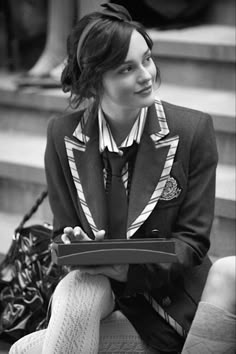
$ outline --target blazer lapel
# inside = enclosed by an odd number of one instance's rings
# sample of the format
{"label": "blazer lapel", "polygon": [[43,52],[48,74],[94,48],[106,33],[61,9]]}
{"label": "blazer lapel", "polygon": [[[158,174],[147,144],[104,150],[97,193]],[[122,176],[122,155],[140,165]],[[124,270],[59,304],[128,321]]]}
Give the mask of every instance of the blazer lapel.
{"label": "blazer lapel", "polygon": [[162,193],[170,173],[178,144],[179,136],[167,139],[167,135],[169,134],[169,129],[166,121],[164,112],[160,101],[157,101],[149,110],[145,129],[140,143],[131,185],[127,227],[127,238],[130,238],[136,232],[149,216],[155,207]]}
{"label": "blazer lapel", "polygon": [[86,110],[82,119],[76,129],[73,135],[73,138],[65,137],[65,142],[69,164],[70,168],[76,188],[79,201],[86,218],[93,232],[94,233],[102,229],[107,230],[107,215],[105,195],[104,182],[101,158],[99,151],[98,124],[96,117],[93,116]]}

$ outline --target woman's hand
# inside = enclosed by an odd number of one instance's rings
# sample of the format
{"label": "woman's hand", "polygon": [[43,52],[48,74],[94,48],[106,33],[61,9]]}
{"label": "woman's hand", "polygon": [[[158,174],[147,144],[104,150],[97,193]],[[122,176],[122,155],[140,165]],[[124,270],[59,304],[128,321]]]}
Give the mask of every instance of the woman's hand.
{"label": "woman's hand", "polygon": [[[68,227],[64,228],[64,232],[61,237],[62,241],[66,244],[70,244],[72,240],[81,241],[92,241],[92,239],[88,237],[88,235],[78,226],[77,226],[73,228],[72,227]],[[103,230],[99,230],[99,231],[95,233],[95,239],[96,241],[100,241],[104,239],[105,233],[105,231]]]}
{"label": "woman's hand", "polygon": [[100,274],[121,282],[125,282],[127,281],[127,277],[129,266],[128,264],[122,265],[124,264],[119,265],[117,264],[115,265],[111,265],[91,266],[84,266],[80,267],[81,270],[86,273],[92,275],[96,275]]}
{"label": "woman's hand", "polygon": [[[121,282],[127,282],[127,277],[129,266],[128,264],[123,265],[115,265],[111,265],[91,266],[80,266],[79,269],[85,273],[92,275],[104,275],[108,277]],[[66,227],[62,236],[61,237],[62,241],[66,244],[70,244],[72,240],[85,241],[93,241],[79,226],[73,227],[75,228],[70,227]],[[95,235],[95,241],[103,241],[105,234],[105,230],[99,230]]]}

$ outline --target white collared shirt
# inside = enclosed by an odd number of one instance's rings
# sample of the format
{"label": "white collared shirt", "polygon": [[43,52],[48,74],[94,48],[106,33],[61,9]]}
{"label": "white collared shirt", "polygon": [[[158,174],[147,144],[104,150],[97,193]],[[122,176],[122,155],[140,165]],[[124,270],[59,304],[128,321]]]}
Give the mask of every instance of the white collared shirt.
{"label": "white collared shirt", "polygon": [[115,152],[119,153],[121,152],[120,148],[124,148],[129,147],[133,144],[134,140],[139,145],[141,138],[146,120],[147,112],[147,107],[141,109],[140,113],[133,125],[131,130],[128,135],[118,148],[117,145],[112,135],[111,130],[108,123],[105,118],[101,108],[99,108],[98,113],[99,135],[99,148],[101,153],[107,148],[111,152]]}
{"label": "white collared shirt", "polygon": [[[110,152],[114,152],[119,154],[124,152],[122,152],[121,148],[126,148],[131,146],[135,141],[138,145],[141,139],[146,120],[147,112],[147,107],[141,109],[140,113],[133,125],[128,135],[121,144],[122,145],[118,146],[117,145],[112,135],[112,133],[108,123],[105,118],[103,113],[101,107],[99,107],[98,114],[99,136],[99,149],[101,153],[107,148]],[[127,192],[128,180],[128,163],[126,163],[122,171],[122,179]],[[107,179],[107,172],[104,168],[104,180],[105,186]]]}

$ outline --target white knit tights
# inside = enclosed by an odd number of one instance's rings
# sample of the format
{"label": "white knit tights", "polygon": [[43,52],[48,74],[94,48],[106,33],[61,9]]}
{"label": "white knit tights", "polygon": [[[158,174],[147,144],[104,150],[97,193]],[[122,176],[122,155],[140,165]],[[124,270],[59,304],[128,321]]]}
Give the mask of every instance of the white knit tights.
{"label": "white knit tights", "polygon": [[[66,277],[62,279],[55,290],[53,297],[51,318],[47,329],[32,333],[22,338],[11,347],[9,354],[93,354],[98,353],[102,354],[109,353],[151,353],[152,351],[145,346],[128,320],[118,311],[114,312],[111,316],[107,317],[112,311],[114,307],[114,303],[111,289],[109,281],[105,276],[99,275],[95,276],[81,273],[79,270],[73,270]],[[99,322],[106,317],[105,321]]]}
{"label": "white knit tights", "polygon": [[198,306],[197,312],[193,321],[183,349],[182,354],[230,354],[236,354],[236,316],[223,309],[209,303],[201,301]]}

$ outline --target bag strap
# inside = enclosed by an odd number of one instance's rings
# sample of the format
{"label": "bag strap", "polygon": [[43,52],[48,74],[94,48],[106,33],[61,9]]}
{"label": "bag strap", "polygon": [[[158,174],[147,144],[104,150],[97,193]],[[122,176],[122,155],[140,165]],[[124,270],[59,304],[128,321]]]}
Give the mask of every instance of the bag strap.
{"label": "bag strap", "polygon": [[36,200],[34,204],[28,212],[29,213],[26,213],[19,225],[15,230],[15,237],[16,239],[16,235],[20,233],[22,230],[24,225],[32,216],[38,209],[39,207],[47,196],[48,195],[48,191],[46,190],[44,190]]}

